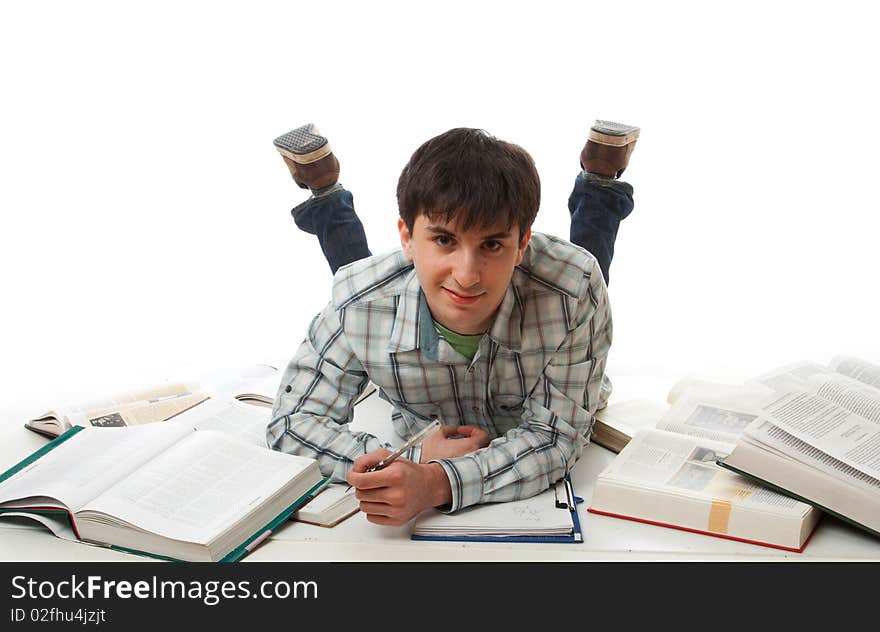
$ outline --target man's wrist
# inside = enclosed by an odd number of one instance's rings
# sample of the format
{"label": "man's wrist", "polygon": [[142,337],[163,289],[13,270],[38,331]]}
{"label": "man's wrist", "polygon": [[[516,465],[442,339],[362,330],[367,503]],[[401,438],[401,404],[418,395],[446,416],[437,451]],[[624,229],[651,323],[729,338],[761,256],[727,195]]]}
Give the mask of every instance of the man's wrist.
{"label": "man's wrist", "polygon": [[452,494],[451,485],[445,470],[441,464],[434,462],[424,464],[429,473],[430,479],[431,499],[432,507],[442,506],[451,504],[452,500]]}

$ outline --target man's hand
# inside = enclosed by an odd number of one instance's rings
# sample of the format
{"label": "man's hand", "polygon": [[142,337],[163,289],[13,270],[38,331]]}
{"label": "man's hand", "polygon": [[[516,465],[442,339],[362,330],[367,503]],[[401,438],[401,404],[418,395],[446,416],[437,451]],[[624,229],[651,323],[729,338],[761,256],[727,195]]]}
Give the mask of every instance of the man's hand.
{"label": "man's hand", "polygon": [[490,435],[485,430],[472,426],[461,425],[463,426],[443,426],[422,442],[420,462],[425,463],[433,459],[460,457],[487,446],[490,440]]}
{"label": "man's hand", "polygon": [[424,509],[450,503],[452,499],[451,488],[445,472],[440,464],[417,464],[407,459],[399,458],[383,469],[376,472],[365,471],[391,453],[387,450],[379,449],[357,459],[347,477],[348,482],[356,489],[356,496],[360,501],[360,507],[370,522],[382,525],[398,526],[403,525]]}

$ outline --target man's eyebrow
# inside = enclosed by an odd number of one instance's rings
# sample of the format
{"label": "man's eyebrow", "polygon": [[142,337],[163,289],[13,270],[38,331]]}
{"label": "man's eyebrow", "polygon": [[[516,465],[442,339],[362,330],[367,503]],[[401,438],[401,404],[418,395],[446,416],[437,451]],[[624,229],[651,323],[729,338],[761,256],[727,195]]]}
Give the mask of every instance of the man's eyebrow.
{"label": "man's eyebrow", "polygon": [[426,227],[426,231],[436,234],[452,236],[456,236],[452,232],[439,226],[430,225]]}
{"label": "man's eyebrow", "polygon": [[[430,225],[426,227],[426,231],[436,234],[455,237],[455,233],[439,226]],[[495,239],[502,239],[509,238],[513,233],[509,230],[495,233],[489,235],[483,236],[480,238],[486,240]]]}

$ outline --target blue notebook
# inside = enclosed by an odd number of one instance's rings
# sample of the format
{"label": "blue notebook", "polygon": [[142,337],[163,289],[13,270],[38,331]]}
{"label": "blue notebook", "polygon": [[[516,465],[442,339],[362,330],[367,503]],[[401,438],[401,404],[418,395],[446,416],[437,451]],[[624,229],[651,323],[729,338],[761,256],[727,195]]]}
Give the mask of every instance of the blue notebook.
{"label": "blue notebook", "polygon": [[493,503],[466,508],[453,514],[446,514],[436,511],[423,514],[416,519],[411,539],[418,541],[489,542],[558,543],[581,543],[583,539],[576,505],[584,501],[575,495],[570,479],[567,477],[546,491],[527,499],[502,503]]}

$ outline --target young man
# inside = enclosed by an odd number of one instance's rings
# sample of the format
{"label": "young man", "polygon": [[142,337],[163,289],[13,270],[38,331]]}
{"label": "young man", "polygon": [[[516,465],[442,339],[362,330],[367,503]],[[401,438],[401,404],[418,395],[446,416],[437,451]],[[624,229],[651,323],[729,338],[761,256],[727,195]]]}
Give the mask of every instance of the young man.
{"label": "young man", "polygon": [[[339,163],[325,138],[310,124],[282,136],[274,141],[299,186],[313,190],[311,198],[291,211],[299,228],[316,235],[335,274],[331,302],[313,321],[305,339],[284,373],[266,436],[271,448],[317,458],[324,474],[353,485],[370,522],[400,526],[428,506],[451,512],[478,503],[514,500],[540,493],[569,472],[587,443],[595,411],[604,406],[611,388],[603,375],[612,332],[606,285],[618,224],[633,209],[632,188],[617,179],[626,167],[639,132],[638,128],[597,120],[581,153],[581,168],[570,198],[571,242],[530,231],[540,200],[540,182],[531,157],[521,148],[474,129],[453,129],[428,141],[415,152],[401,174],[397,189],[401,250],[372,257],[350,193],[338,183]],[[391,422],[404,440],[438,418],[444,425],[434,435],[381,471],[366,472],[389,452],[376,437],[347,430],[355,400],[370,380],[395,409]]]}

